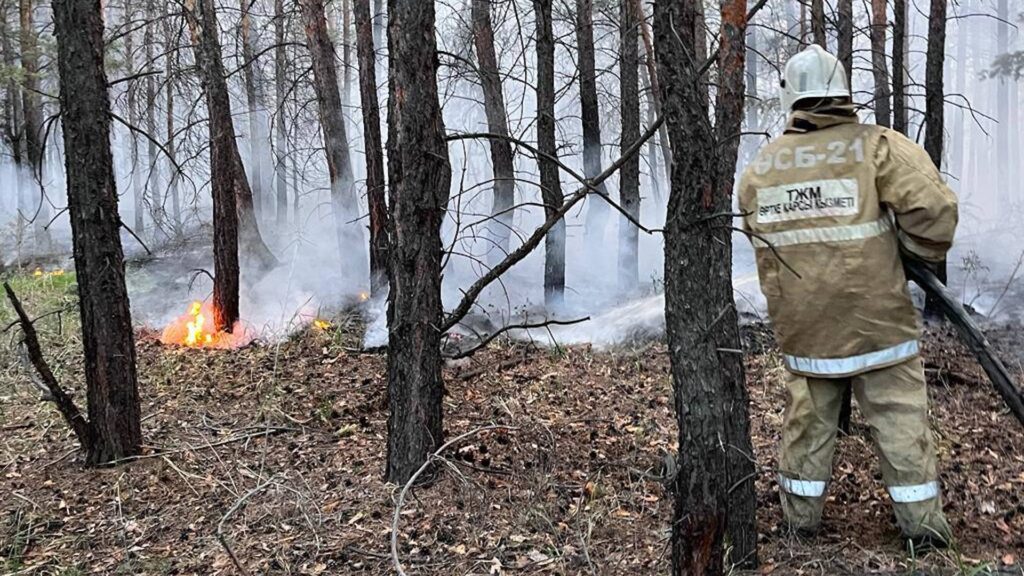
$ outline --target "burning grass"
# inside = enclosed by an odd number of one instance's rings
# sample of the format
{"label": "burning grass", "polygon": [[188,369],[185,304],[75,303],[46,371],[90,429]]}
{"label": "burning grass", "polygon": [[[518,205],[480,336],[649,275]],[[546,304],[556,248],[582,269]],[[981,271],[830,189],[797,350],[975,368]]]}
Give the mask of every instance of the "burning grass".
{"label": "burning grass", "polygon": [[188,312],[178,317],[164,328],[160,337],[160,342],[166,345],[176,345],[193,348],[232,349],[239,348],[249,344],[256,338],[253,332],[243,321],[237,321],[230,332],[214,330],[215,311],[211,302],[194,301],[189,307]]}
{"label": "burning grass", "polygon": [[[335,316],[327,329],[312,328],[274,345],[201,352],[159,344],[158,334],[142,332],[137,340],[147,457],[128,465],[96,470],[80,467],[73,442],[50,406],[37,402],[9,348],[0,350],[0,573],[28,570],[33,574],[237,574],[217,537],[218,529],[251,574],[391,574],[387,548],[396,487],[382,483],[386,427],[384,356],[351,352],[362,336],[358,322]],[[516,346],[490,348],[461,369],[446,369],[446,429],[450,437],[492,423],[515,425],[517,429],[483,433],[452,449],[440,480],[408,498],[400,526],[400,551],[409,574],[667,574],[671,497],[659,480],[665,455],[674,450],[675,429],[664,345],[595,353],[585,346],[552,351]],[[943,574],[968,574],[984,567],[1010,574],[1024,547],[1024,433],[1007,417],[960,346],[940,333],[927,340],[928,366],[948,512],[961,541],[957,552],[913,559],[900,549],[866,428],[855,413],[854,435],[840,440],[823,535],[812,541],[795,540],[784,533],[772,475],[783,399],[778,358],[768,346],[747,354],[758,478],[762,574],[905,574],[915,568]],[[49,347],[60,370],[80,374],[80,346]],[[44,336],[57,340],[55,317],[40,321]],[[64,296],[26,289],[32,297],[62,303]],[[766,342],[757,332],[748,342]],[[33,310],[49,309],[33,299]]]}

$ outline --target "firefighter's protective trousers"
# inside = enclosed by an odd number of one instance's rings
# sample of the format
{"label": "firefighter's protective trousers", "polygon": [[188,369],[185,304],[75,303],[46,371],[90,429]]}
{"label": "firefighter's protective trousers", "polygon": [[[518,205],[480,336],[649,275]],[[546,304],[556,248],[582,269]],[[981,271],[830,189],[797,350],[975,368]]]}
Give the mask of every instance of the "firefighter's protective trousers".
{"label": "firefighter's protective trousers", "polygon": [[943,514],[934,445],[928,421],[926,386],[921,359],[915,358],[901,364],[839,379],[802,376],[789,372],[786,384],[788,395],[782,434],[779,474],[779,483],[785,517],[792,527],[813,532],[819,526],[827,493],[837,432],[837,424],[845,386],[851,385],[858,405],[870,428],[880,461],[883,480],[892,501],[898,523],[906,538],[938,537],[948,541],[952,533]]}

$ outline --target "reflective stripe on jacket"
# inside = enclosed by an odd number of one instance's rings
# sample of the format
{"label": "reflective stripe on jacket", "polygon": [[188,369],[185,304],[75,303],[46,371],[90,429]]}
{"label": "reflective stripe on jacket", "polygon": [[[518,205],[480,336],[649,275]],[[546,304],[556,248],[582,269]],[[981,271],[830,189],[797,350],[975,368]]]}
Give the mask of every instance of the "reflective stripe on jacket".
{"label": "reflective stripe on jacket", "polygon": [[824,112],[794,112],[785,133],[764,147],[746,170],[739,185],[740,207],[754,246],[761,285],[788,370],[809,376],[842,377],[897,364],[919,355],[919,327],[900,260],[900,246],[925,260],[940,261],[951,246],[957,221],[957,201],[922,148],[896,131],[873,125],[861,125],[851,107],[836,107]]}

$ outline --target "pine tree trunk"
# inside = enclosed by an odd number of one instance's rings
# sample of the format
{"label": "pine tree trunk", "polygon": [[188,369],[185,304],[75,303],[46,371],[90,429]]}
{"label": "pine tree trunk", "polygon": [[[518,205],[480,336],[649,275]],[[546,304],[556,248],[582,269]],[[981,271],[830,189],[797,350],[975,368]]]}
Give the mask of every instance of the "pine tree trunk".
{"label": "pine tree trunk", "polygon": [[[11,156],[16,172],[15,180],[16,192],[15,204],[17,211],[17,216],[15,230],[16,260],[20,261],[25,232],[28,224],[30,202],[27,193],[27,189],[22,176],[24,169],[24,143],[23,100],[21,88],[12,73],[6,82],[7,98],[8,133],[7,137]],[[8,14],[4,13],[2,42],[4,66],[13,71],[17,66],[14,49],[11,42],[13,24],[5,18]]]}
{"label": "pine tree trunk", "polygon": [[887,17],[885,0],[871,0],[872,18],[870,32],[872,59],[872,66],[875,84],[874,91],[874,107],[876,124],[887,127],[891,126],[891,118],[889,76],[886,55]]}
{"label": "pine tree trunk", "polygon": [[[937,169],[942,170],[944,126],[944,66],[947,4],[945,0],[931,0],[930,5],[926,61],[925,96],[925,138],[924,147]],[[938,300],[930,295],[926,300],[924,315],[930,318],[942,318],[941,305]],[[939,266],[937,276],[943,283],[947,283],[947,266],[944,260]]]}
{"label": "pine tree trunk", "polygon": [[490,14],[491,0],[472,0],[472,21],[474,40],[477,55],[479,76],[483,92],[485,113],[487,118],[489,132],[502,137],[490,139],[490,151],[493,170],[493,195],[491,211],[491,220],[486,227],[494,247],[489,249],[492,261],[501,261],[508,253],[512,226],[515,185],[512,146],[507,139],[509,135],[504,99],[494,44],[494,37]]}
{"label": "pine tree trunk", "polygon": [[288,153],[287,130],[285,115],[287,106],[287,56],[285,42],[285,17],[283,5],[284,0],[274,0],[275,60],[275,100],[277,108],[275,114],[275,156],[274,161],[276,181],[276,226],[279,233],[287,227],[288,198],[287,192],[288,188],[286,164]]}
{"label": "pine tree trunk", "polygon": [[352,44],[351,39],[352,17],[352,8],[350,5],[350,0],[342,0],[341,6],[342,14],[342,20],[341,24],[342,30],[342,51],[343,55],[342,62],[343,100],[344,104],[348,105],[351,101],[351,52]]}
{"label": "pine tree trunk", "polygon": [[440,105],[437,92],[434,3],[420,0],[389,0],[388,36],[390,72],[388,159],[391,226],[388,374],[389,411],[386,480],[403,485],[443,442],[443,384],[441,370],[441,324],[444,318],[441,297],[441,265],[443,249],[440,230],[448,203],[451,173]]}
{"label": "pine tree trunk", "polygon": [[[139,162],[139,147],[138,136],[134,130],[129,129],[127,135],[130,146],[130,173],[129,182],[133,204],[133,220],[132,231],[136,234],[142,236],[145,232],[145,186],[142,180],[142,169]],[[125,19],[124,26],[126,30],[124,38],[125,62],[126,74],[130,76],[136,73],[135,60],[135,35],[134,6],[130,0],[126,0],[124,5]],[[128,121],[131,127],[139,127],[140,119],[136,83],[131,81],[126,83],[126,101]]]}
{"label": "pine tree trunk", "polygon": [[376,72],[376,61],[370,7],[370,0],[354,0],[357,56],[359,67],[359,78],[366,164],[366,180],[370,229],[370,268],[371,294],[377,296],[387,291],[388,220],[382,142]]}
{"label": "pine tree trunk", "polygon": [[[644,15],[643,0],[632,0],[634,4],[634,9],[640,16],[640,31],[645,53],[645,60],[648,76],[648,80],[651,90],[650,94],[654,104],[654,117],[660,115],[662,110],[661,99],[661,92],[656,64],[656,57],[654,53],[652,33]],[[668,139],[667,127],[663,124],[659,129],[659,145],[661,149],[666,173],[666,182],[671,178],[672,157]],[[660,194],[656,192],[654,196],[656,201],[660,205],[662,201]],[[656,180],[656,176],[652,173],[652,179]]]}
{"label": "pine tree trunk", "polygon": [[[582,131],[584,176],[592,179],[602,172],[600,120],[600,112],[597,91],[595,60],[595,46],[593,28],[593,11],[592,0],[576,0],[576,37],[577,41]],[[602,256],[604,245],[604,235],[609,214],[609,207],[606,201],[593,195],[588,198],[585,228],[585,253],[586,262],[591,264],[597,262]],[[607,194],[607,187],[602,183],[597,189],[603,194]]]}
{"label": "pine tree trunk", "polygon": [[369,274],[366,244],[359,218],[358,200],[338,85],[334,48],[328,34],[322,0],[301,0],[299,4],[307,37],[307,44],[313,63],[313,78],[321,120],[328,169],[331,185],[331,198],[339,250],[342,260],[342,269],[348,278],[367,279]]}
{"label": "pine tree trunk", "polygon": [[838,28],[837,33],[838,59],[844,66],[847,78],[847,85],[852,87],[853,60],[853,0],[837,0],[837,12]]}
{"label": "pine tree trunk", "polygon": [[42,105],[39,92],[39,80],[37,34],[34,27],[33,0],[19,0],[21,62],[24,73],[22,96],[23,104],[24,137],[27,160],[32,172],[31,186],[36,192],[34,200],[35,205],[29,207],[28,213],[33,222],[36,250],[48,254],[52,247],[48,226],[50,218],[49,205],[42,184],[43,149],[42,144]]}
{"label": "pine tree trunk", "polygon": [[[164,221],[163,213],[162,184],[160,174],[160,165],[158,159],[158,149],[155,139],[157,135],[156,104],[157,94],[156,77],[151,73],[145,79],[146,111],[146,129],[151,138],[147,139],[147,150],[148,172],[147,182],[151,201],[150,210],[152,220],[156,231],[163,231]],[[146,22],[143,39],[145,56],[145,66],[151,71],[156,71],[154,58],[155,39],[153,29],[157,20],[156,5],[155,0],[146,0]]]}
{"label": "pine tree trunk", "polygon": [[907,39],[907,0],[894,0],[894,17],[892,57],[893,61],[892,84],[893,107],[892,114],[892,128],[904,134],[908,134],[908,118],[906,78]]}
{"label": "pine tree trunk", "polygon": [[824,0],[811,0],[811,23],[813,39],[814,43],[828,50],[825,23],[825,17]]}
{"label": "pine tree trunk", "polygon": [[[672,525],[673,574],[723,575],[726,534],[753,533],[751,525],[740,531],[729,520],[730,515],[746,518],[746,511],[738,508],[739,498],[730,497],[729,490],[737,481],[744,492],[752,488],[750,480],[742,478],[731,443],[742,438],[747,419],[735,415],[745,407],[740,390],[744,385],[742,357],[730,351],[739,348],[738,319],[732,293],[730,232],[717,215],[731,211],[731,187],[721,180],[728,163],[707,118],[708,111],[697,77],[700,62],[686,56],[694,53],[700,33],[697,0],[655,0],[655,39],[664,94],[665,116],[675,156],[665,234],[665,274],[666,322],[679,434],[679,467],[674,481],[675,503]],[[728,123],[738,124],[742,114],[743,2],[724,3],[726,52],[733,81],[726,82],[730,96],[723,102]],[[741,452],[749,449],[749,436],[736,448]],[[745,534],[735,550],[743,549],[750,536]],[[724,123],[718,130],[731,130]],[[751,561],[751,557],[733,559]]]}
{"label": "pine tree trunk", "polygon": [[[966,111],[961,108],[956,114],[951,137],[952,151],[949,171],[956,175],[962,184],[967,171],[965,159],[965,141],[966,133],[965,129]],[[971,39],[969,32],[968,21],[958,20],[957,24],[956,80],[956,93],[965,94],[967,75],[967,47]],[[964,10],[970,10],[969,1],[961,5]]]}
{"label": "pine tree trunk", "polygon": [[240,0],[241,15],[240,20],[240,42],[242,50],[243,70],[247,107],[250,178],[254,212],[258,221],[263,218],[263,209],[264,191],[262,169],[263,152],[267,145],[260,115],[262,107],[262,81],[256,56],[255,43],[251,33],[251,9],[255,0]]}
{"label": "pine tree trunk", "polygon": [[[544,158],[558,158],[555,134],[556,122],[554,111],[555,94],[554,81],[554,62],[555,44],[552,19],[552,0],[532,0],[536,16],[537,100],[537,131],[538,149],[544,157],[538,159],[542,200],[545,206],[545,215],[548,219],[560,208],[564,201],[560,180],[559,168],[555,162]],[[545,268],[544,279],[545,305],[550,310],[559,310],[564,303],[565,277],[566,233],[564,220],[559,220],[551,229],[545,238]]]}
{"label": "pine tree trunk", "polygon": [[238,317],[239,259],[261,273],[278,266],[278,262],[262,239],[255,216],[251,189],[247,180],[237,145],[218,36],[219,29],[213,0],[185,0],[186,16],[193,38],[195,57],[203,85],[209,116],[211,163],[211,179],[214,202],[214,246],[216,275],[214,285],[215,326],[219,330],[231,330]]}
{"label": "pine tree trunk", "polygon": [[71,221],[82,327],[89,422],[96,436],[86,459],[93,464],[104,463],[140,453],[142,443],[134,340],[125,278],[118,212],[118,202],[110,143],[110,106],[102,56],[104,52],[103,25],[99,0],[53,0],[53,13],[57,42],[61,105],[68,193],[68,208]]}
{"label": "pine tree trunk", "polygon": [[[1010,78],[1005,76],[995,79],[996,101],[996,117],[998,121],[995,127],[996,135],[996,162],[1000,169],[996,171],[996,185],[999,191],[999,198],[1007,205],[1019,201],[1011,191],[1015,187],[1011,184],[1017,181],[1010,178],[1013,168],[1010,160],[1009,135],[1011,128],[1009,115],[1011,86]],[[1009,31],[1010,23],[1013,18],[1009,10],[1008,0],[997,0],[997,16],[999,20],[996,24],[996,48],[998,54],[1005,54],[1009,52]],[[1020,130],[1020,126],[1016,126],[1015,130]],[[935,8],[933,3],[933,13]]]}
{"label": "pine tree trunk", "polygon": [[[620,136],[620,149],[623,154],[640,138],[640,106],[638,89],[639,79],[638,27],[643,12],[638,14],[634,0],[620,0],[620,43],[619,64],[621,129]],[[638,257],[639,229],[624,217],[620,216],[619,222],[618,271],[618,290],[625,295],[636,291],[639,280]],[[640,155],[633,154],[620,169],[620,203],[623,209],[634,218],[640,219]]]}
{"label": "pine tree trunk", "polygon": [[181,240],[183,236],[182,210],[179,181],[180,177],[176,163],[177,159],[175,139],[175,73],[178,61],[177,51],[179,42],[173,23],[176,19],[173,13],[169,11],[164,15],[166,95],[165,100],[167,137],[165,147],[168,158],[168,165],[169,181],[168,192],[171,198],[171,224],[174,240]]}

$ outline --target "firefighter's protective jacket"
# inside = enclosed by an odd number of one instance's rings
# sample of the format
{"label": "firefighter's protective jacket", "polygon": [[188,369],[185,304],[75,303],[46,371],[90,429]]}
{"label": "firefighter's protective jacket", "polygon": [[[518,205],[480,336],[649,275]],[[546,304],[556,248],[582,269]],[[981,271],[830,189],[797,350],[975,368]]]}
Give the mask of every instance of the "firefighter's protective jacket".
{"label": "firefighter's protective jacket", "polygon": [[958,217],[957,201],[924,150],[898,132],[875,125],[860,125],[851,106],[836,106],[826,110],[793,112],[785,133],[764,147],[742,176],[738,193],[745,227],[754,242],[759,278],[787,368],[792,372],[808,376],[843,377],[898,364],[919,355],[919,326],[901,263],[900,246],[918,258],[939,262],[951,246]]}

